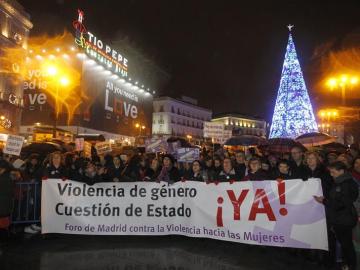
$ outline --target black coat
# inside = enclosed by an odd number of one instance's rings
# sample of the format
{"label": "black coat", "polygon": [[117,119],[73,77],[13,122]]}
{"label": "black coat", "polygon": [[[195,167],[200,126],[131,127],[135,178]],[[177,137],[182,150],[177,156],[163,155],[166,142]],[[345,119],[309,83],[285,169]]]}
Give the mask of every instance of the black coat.
{"label": "black coat", "polygon": [[201,172],[199,174],[195,175],[193,174],[195,173],[191,173],[191,174],[188,180],[202,182],[204,182],[204,179]]}
{"label": "black coat", "polygon": [[172,183],[180,181],[181,176],[177,168],[172,166],[170,170],[168,170],[164,167],[163,166],[162,170],[159,175],[157,179],[159,181],[164,181],[170,183]]}
{"label": "black coat", "polygon": [[295,161],[290,161],[290,168],[291,174],[294,180],[295,179],[307,179],[306,174],[307,167],[302,163],[298,166]]}
{"label": "black coat", "polygon": [[240,163],[235,162],[234,168],[236,173],[240,178],[241,179],[245,177],[246,169],[246,165],[244,163],[238,164]]}
{"label": "black coat", "polygon": [[161,171],[162,167],[158,167],[156,171],[152,168],[150,167],[145,170],[145,181],[155,181],[156,179],[159,175]]}
{"label": "black coat", "polygon": [[241,179],[241,177],[236,173],[235,169],[233,169],[228,173],[226,173],[223,169],[219,174],[217,178],[219,179],[214,179],[221,182],[238,181],[242,180]]}
{"label": "black coat", "polygon": [[321,179],[321,183],[324,196],[325,197],[327,197],[331,188],[333,184],[333,182],[332,178],[330,174],[326,169],[326,168],[322,166],[318,166],[315,170],[312,170],[308,167],[305,168],[304,175],[304,179],[306,180],[310,178],[319,178]]}
{"label": "black coat", "polygon": [[278,172],[278,173],[273,175],[272,179],[276,179],[274,180],[279,179],[286,180],[293,179],[293,178],[290,173],[286,174],[285,174]]}
{"label": "black coat", "polygon": [[3,217],[7,217],[11,215],[12,210],[12,206],[14,191],[14,186],[13,181],[12,181],[8,172],[6,172],[1,175],[0,176],[0,218]]}
{"label": "black coat", "polygon": [[355,226],[357,222],[357,213],[354,204],[359,194],[358,190],[358,186],[350,174],[346,173],[335,179],[327,197],[325,197],[324,204],[325,204],[328,220],[330,226],[332,225]]}
{"label": "black coat", "polygon": [[69,178],[68,173],[68,172],[61,164],[60,167],[56,168],[52,165],[48,165],[44,170],[43,176],[47,178]]}
{"label": "black coat", "polygon": [[265,170],[259,169],[258,171],[254,173],[250,172],[243,178],[243,180],[248,181],[256,181],[269,180],[269,176]]}

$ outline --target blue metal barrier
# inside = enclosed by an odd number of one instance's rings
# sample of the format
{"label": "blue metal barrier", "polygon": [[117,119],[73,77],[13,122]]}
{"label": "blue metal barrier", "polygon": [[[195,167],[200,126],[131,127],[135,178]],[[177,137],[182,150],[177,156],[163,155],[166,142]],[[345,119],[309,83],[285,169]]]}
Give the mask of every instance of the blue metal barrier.
{"label": "blue metal barrier", "polygon": [[37,182],[34,183],[30,182],[19,182],[15,184],[15,193],[13,205],[12,224],[28,224],[26,223],[32,224],[40,222],[41,206],[41,183]]}

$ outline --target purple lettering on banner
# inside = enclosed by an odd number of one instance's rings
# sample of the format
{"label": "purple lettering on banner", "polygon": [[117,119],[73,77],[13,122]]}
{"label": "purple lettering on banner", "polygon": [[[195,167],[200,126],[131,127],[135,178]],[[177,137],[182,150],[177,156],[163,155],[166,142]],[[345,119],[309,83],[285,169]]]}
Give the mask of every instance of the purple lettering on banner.
{"label": "purple lettering on banner", "polygon": [[[320,204],[313,201],[309,201],[303,204],[293,205],[287,202],[286,207],[288,214],[285,220],[278,210],[283,206],[279,204],[272,204],[276,218],[276,223],[272,231],[256,226],[254,228],[253,233],[256,234],[279,235],[283,235],[285,242],[280,246],[286,246],[300,248],[311,248],[310,244],[300,241],[291,238],[291,234],[293,225],[300,225],[311,224],[319,221],[323,219],[324,215],[321,213],[324,211],[324,207]],[[254,190],[258,188],[266,188],[271,191],[271,183],[269,182],[265,183],[255,181],[251,183]],[[268,195],[269,201],[278,200],[278,197],[272,192]],[[317,191],[313,194],[321,194],[321,185],[319,185]],[[304,209],[310,209],[306,215],[304,215]]]}

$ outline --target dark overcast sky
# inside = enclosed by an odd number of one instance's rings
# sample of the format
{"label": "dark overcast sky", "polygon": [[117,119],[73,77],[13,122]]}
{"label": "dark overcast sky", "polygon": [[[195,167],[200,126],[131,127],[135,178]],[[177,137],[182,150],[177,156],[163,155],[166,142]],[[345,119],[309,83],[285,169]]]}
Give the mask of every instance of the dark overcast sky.
{"label": "dark overcast sky", "polygon": [[108,1],[90,0],[86,1],[64,0],[50,1],[18,0],[31,15],[34,26],[31,35],[47,33],[53,34],[60,33],[66,28],[71,31],[71,23],[77,16],[76,9],[80,8],[84,10],[87,27],[100,37],[111,40],[115,32],[128,37],[133,44],[171,74],[171,79],[164,89],[158,89],[159,93],[175,96],[183,94],[199,99],[200,104],[212,109],[215,113],[232,111],[264,117],[270,120],[276,97],[288,35],[286,25],[290,23],[295,25],[294,40],[310,94],[316,107],[321,105],[323,98],[320,94],[317,86],[322,74],[318,69],[319,57],[313,57],[320,47],[332,50],[344,49],[344,40],[349,36],[358,41],[357,46],[360,46],[360,1],[302,0],[276,0],[216,1],[178,0],[150,1],[120,0]]}

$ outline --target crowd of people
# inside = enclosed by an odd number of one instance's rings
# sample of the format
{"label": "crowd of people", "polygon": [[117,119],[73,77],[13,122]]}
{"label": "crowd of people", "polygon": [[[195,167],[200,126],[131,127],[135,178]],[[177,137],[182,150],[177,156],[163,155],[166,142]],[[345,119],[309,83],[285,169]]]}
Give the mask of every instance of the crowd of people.
{"label": "crowd of people", "polygon": [[[302,147],[294,146],[289,153],[283,154],[259,153],[257,149],[251,148],[247,152],[239,151],[232,153],[225,151],[218,155],[204,148],[201,152],[199,159],[189,163],[179,163],[171,154],[155,155],[148,155],[135,153],[131,155],[116,155],[108,154],[100,156],[94,153],[91,158],[85,157],[83,153],[75,152],[62,153],[58,152],[51,153],[44,159],[36,154],[32,154],[25,160],[15,159],[4,154],[0,156],[0,228],[8,226],[10,222],[9,217],[13,208],[13,201],[22,197],[18,190],[14,189],[14,182],[28,182],[41,184],[41,180],[52,178],[70,179],[91,185],[101,182],[121,182],[144,181],[160,182],[164,181],[170,184],[180,181],[198,181],[210,184],[222,182],[255,181],[278,179],[288,180],[295,179],[301,179],[305,181],[311,178],[320,178],[324,195],[313,199],[325,205],[330,249],[326,262],[330,267],[335,261],[336,240],[340,244],[343,260],[350,269],[356,269],[356,256],[352,239],[352,230],[357,225],[360,206],[358,199],[358,194],[360,183],[360,157],[358,148],[352,147],[345,153],[340,154],[335,152],[326,153],[311,151],[305,152]],[[34,225],[26,232],[39,231],[39,227]]]}

